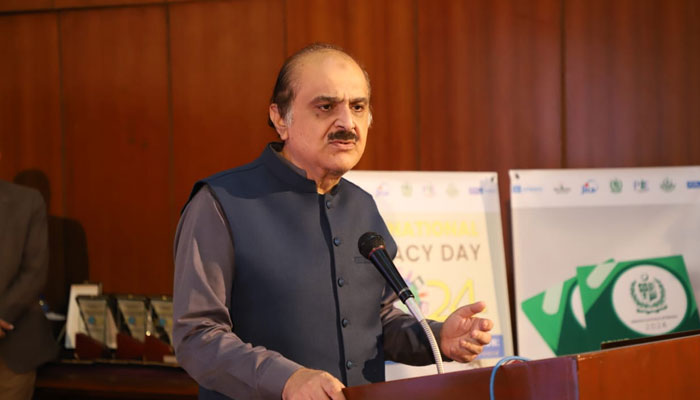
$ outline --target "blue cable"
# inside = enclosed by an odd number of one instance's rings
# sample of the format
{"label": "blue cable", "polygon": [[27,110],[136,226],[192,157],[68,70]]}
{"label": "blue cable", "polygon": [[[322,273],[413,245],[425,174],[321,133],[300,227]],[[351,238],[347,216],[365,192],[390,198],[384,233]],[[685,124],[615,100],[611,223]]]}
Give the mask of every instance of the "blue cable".
{"label": "blue cable", "polygon": [[495,400],[494,389],[494,384],[496,372],[499,367],[507,362],[515,360],[524,361],[529,361],[529,359],[523,357],[517,356],[509,356],[503,358],[497,362],[495,366],[493,367],[490,379],[490,399]]}

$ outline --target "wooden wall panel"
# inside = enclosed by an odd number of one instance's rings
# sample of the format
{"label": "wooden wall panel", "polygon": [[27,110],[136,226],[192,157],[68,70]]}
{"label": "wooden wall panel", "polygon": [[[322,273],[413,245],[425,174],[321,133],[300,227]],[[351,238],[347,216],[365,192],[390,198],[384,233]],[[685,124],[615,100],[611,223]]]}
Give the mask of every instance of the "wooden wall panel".
{"label": "wooden wall panel", "polygon": [[700,3],[694,0],[654,1],[641,2],[629,0],[611,2],[603,0],[571,0],[566,3],[565,13],[566,33],[566,100],[567,118],[566,122],[567,158],[569,167],[622,167],[696,164],[700,163],[700,53]]}
{"label": "wooden wall panel", "polygon": [[0,0],[0,12],[9,11],[25,11],[43,9],[50,9],[53,5],[53,0]]}
{"label": "wooden wall panel", "polygon": [[64,12],[60,14],[65,109],[67,214],[82,223],[86,231],[91,281],[104,283],[104,292],[155,293],[172,293],[172,250],[168,214],[170,192],[168,182],[168,137],[166,11],[164,7],[125,8]]}
{"label": "wooden wall panel", "polygon": [[[172,282],[172,235],[179,212],[194,181],[212,173],[250,161],[258,155],[264,143],[277,139],[274,131],[266,126],[267,107],[275,76],[285,57],[310,42],[327,41],[344,47],[364,64],[372,79],[374,121],[367,150],[358,168],[381,170],[495,170],[500,174],[507,255],[510,250],[508,168],[603,167],[700,164],[700,3],[693,0],[608,1],[600,0],[534,0],[529,2],[460,0],[234,0],[206,1],[124,0],[33,0],[25,2],[0,0],[0,178],[11,180],[21,169],[36,168],[46,173],[52,189],[50,212],[63,218],[57,229],[86,229],[91,280],[104,282],[106,292],[170,293]],[[55,246],[85,246],[60,242]],[[36,9],[55,9],[39,14]]]}
{"label": "wooden wall panel", "polygon": [[278,136],[267,124],[269,102],[277,72],[284,59],[283,7],[280,0],[261,1],[209,2],[175,5],[170,5],[171,36],[174,163],[176,221],[194,183],[198,180],[218,171],[238,166],[253,160],[261,153],[266,143],[277,140]]}
{"label": "wooden wall panel", "polygon": [[[68,295],[66,290],[69,282],[80,281],[79,271],[86,269],[86,262],[80,263],[75,256],[81,252],[70,251],[79,240],[81,227],[64,218],[64,197],[62,140],[60,112],[59,48],[57,16],[53,13],[7,15],[0,17],[0,109],[0,178],[38,189],[43,195],[48,207],[49,257],[49,272],[46,287],[42,292],[52,309],[62,312]],[[77,272],[68,271],[66,266],[68,262]]]}
{"label": "wooden wall panel", "polygon": [[33,170],[34,179],[43,180],[41,175],[48,180],[45,195],[49,197],[49,213],[56,215],[63,215],[63,192],[61,146],[59,62],[57,19],[54,14],[19,14],[0,16],[0,111],[0,178],[11,182],[19,172]]}
{"label": "wooden wall panel", "polygon": [[[558,0],[539,0],[531,2],[489,1],[419,1],[418,21],[419,119],[419,168],[425,170],[498,171],[508,281],[510,289],[510,308],[514,309],[513,279],[508,170],[515,168],[556,168],[561,166],[561,119],[560,4]],[[511,325],[515,327],[515,313],[511,313]]]}
{"label": "wooden wall panel", "polygon": [[165,3],[165,0],[54,0],[54,6],[57,8],[91,8],[109,6],[130,6],[144,4],[152,4]]}
{"label": "wooden wall panel", "polygon": [[53,9],[55,10],[77,8],[119,7],[125,6],[144,5],[151,5],[172,2],[181,2],[208,1],[206,0],[0,0],[0,12],[9,11],[15,12],[20,11],[47,10]]}
{"label": "wooden wall panel", "polygon": [[392,170],[414,170],[418,168],[416,135],[417,107],[416,84],[417,75],[415,45],[414,2],[409,0],[383,0],[339,1],[335,2],[312,0],[289,0],[287,6],[287,49],[288,55],[313,42],[328,42],[342,47],[359,60],[369,73],[372,87],[372,105],[374,121],[369,134],[368,145],[357,169]]}
{"label": "wooden wall panel", "polygon": [[499,1],[491,2],[454,0],[437,2],[419,1],[418,26],[418,42],[421,169],[436,170],[499,170],[503,179],[508,168],[560,167],[560,97],[561,87],[559,2],[555,0],[540,0],[533,2],[519,2]]}

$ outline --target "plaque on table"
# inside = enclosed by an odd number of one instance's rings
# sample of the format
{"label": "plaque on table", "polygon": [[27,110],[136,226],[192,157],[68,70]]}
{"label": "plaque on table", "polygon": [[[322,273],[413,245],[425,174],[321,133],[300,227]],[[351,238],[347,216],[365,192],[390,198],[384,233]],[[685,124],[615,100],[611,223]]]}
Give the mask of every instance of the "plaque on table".
{"label": "plaque on table", "polygon": [[127,295],[119,295],[115,297],[118,315],[118,323],[119,329],[122,333],[126,333],[133,338],[143,342],[146,334],[147,304],[145,296]]}
{"label": "plaque on table", "polygon": [[80,312],[81,318],[84,323],[89,336],[103,344],[107,344],[107,338],[106,334],[108,327],[108,318],[110,315],[108,307],[108,296],[98,295],[78,295],[76,299]]}
{"label": "plaque on table", "polygon": [[77,296],[95,296],[101,294],[101,286],[98,282],[93,284],[85,283],[83,284],[71,284],[70,289],[69,302],[65,330],[65,334],[64,345],[66,349],[75,349],[76,345],[75,340],[76,334],[81,333],[88,335],[86,327],[80,311],[80,308],[77,302]]}
{"label": "plaque on table", "polygon": [[152,326],[150,330],[151,334],[155,336],[159,339],[168,344],[172,344],[173,312],[173,306],[172,297],[168,296],[162,296],[158,297],[150,297],[150,314]]}

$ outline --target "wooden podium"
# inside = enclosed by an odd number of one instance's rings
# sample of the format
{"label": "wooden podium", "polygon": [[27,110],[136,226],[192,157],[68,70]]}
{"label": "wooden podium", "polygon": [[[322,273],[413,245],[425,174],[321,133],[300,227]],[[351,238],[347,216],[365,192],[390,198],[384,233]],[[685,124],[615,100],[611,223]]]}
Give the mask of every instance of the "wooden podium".
{"label": "wooden podium", "polygon": [[[502,365],[496,373],[495,386],[495,399],[580,400],[628,399],[644,400],[700,398],[700,335],[672,339],[570,356]],[[180,369],[125,365],[48,364],[38,370],[35,399],[196,399],[198,385]],[[492,367],[347,388],[344,392],[347,400],[374,399],[489,399],[489,384]]]}
{"label": "wooden podium", "polygon": [[[557,400],[578,399],[582,400],[627,399],[644,400],[700,398],[700,335],[660,341],[570,356],[503,365],[498,369],[495,380],[495,399],[500,400],[508,399]],[[489,399],[489,384],[492,367],[353,387],[344,390],[347,400],[376,399]]]}
{"label": "wooden podium", "polygon": [[681,338],[667,340],[577,355],[580,400],[613,399],[657,400],[662,399],[693,399],[700,398],[700,334]]}

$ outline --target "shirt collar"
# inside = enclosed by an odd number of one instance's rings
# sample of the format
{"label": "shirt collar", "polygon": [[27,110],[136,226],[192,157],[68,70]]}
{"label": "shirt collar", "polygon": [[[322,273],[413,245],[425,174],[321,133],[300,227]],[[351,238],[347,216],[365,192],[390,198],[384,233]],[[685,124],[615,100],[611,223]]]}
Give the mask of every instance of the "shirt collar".
{"label": "shirt collar", "polygon": [[[284,142],[272,142],[267,145],[261,157],[265,163],[274,175],[283,181],[293,186],[298,190],[305,192],[312,192],[317,193],[316,182],[307,178],[306,172],[302,169],[293,164],[282,155],[281,151],[284,145]],[[328,193],[333,195],[337,194],[340,187],[344,180],[342,179]]]}

